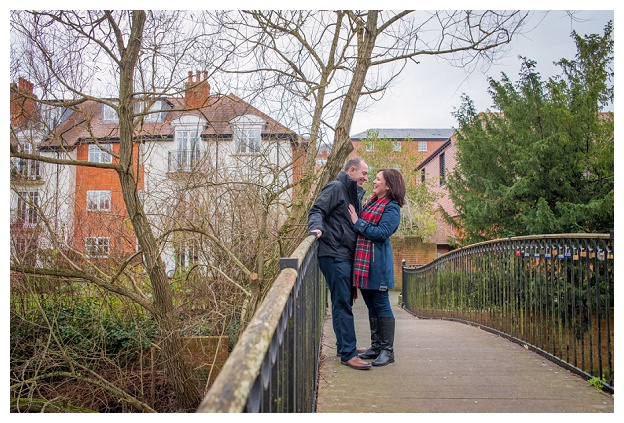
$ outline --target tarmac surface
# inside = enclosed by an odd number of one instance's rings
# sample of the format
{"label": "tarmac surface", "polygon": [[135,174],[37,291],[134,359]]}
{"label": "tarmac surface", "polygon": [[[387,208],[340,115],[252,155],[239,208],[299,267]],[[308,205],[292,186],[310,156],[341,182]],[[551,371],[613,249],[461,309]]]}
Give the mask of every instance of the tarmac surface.
{"label": "tarmac surface", "polygon": [[[492,333],[470,325],[451,321],[417,318],[398,306],[398,292],[392,291],[390,295],[396,320],[395,343],[395,362],[390,365],[363,370],[355,370],[341,364],[336,352],[335,340],[329,312],[324,322],[316,413],[614,413],[614,396],[600,391],[588,385],[586,380],[518,344]],[[368,347],[371,342],[366,306],[360,297],[354,305],[356,331],[359,347]]]}

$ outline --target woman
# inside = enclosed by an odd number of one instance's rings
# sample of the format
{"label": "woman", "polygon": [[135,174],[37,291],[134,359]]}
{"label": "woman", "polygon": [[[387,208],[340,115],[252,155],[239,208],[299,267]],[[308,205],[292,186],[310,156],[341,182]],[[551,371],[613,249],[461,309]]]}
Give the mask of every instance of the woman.
{"label": "woman", "polygon": [[389,238],[398,228],[400,221],[400,208],[405,204],[405,185],[402,175],[395,169],[382,169],[377,174],[373,184],[373,195],[363,208],[359,218],[353,205],[348,207],[357,237],[353,274],[355,286],[359,288],[368,310],[371,333],[371,347],[359,356],[365,359],[374,359],[372,366],[383,366],[395,361],[393,348],[395,327],[395,319],[391,309],[388,290],[394,287],[394,270],[392,249]]}

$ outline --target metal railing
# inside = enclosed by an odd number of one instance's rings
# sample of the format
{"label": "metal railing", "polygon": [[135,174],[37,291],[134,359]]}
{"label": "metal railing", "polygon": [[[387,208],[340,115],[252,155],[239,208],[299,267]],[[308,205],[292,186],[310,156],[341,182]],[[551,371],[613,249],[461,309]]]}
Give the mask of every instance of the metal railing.
{"label": "metal railing", "polygon": [[197,412],[314,412],[316,405],[316,393],[322,330],[327,301],[325,284],[317,265],[317,246],[315,236],[308,236],[298,247],[291,258],[280,260],[281,271],[224,365],[211,388],[202,401]]}
{"label": "metal railing", "polygon": [[450,252],[421,267],[403,265],[402,307],[419,317],[451,319],[477,325],[521,344],[587,379],[597,378],[605,391],[614,392],[614,245],[613,234],[566,234],[513,237],[473,245]]}
{"label": "metal railing", "polygon": [[41,172],[41,166],[39,161],[31,159],[19,159],[11,158],[11,180],[26,180],[30,181],[41,180],[42,177]]}

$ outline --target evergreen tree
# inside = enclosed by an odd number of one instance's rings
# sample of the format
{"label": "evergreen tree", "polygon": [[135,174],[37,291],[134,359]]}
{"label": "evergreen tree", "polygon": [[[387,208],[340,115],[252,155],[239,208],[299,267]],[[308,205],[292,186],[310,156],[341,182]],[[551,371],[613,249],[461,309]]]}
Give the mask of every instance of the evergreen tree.
{"label": "evergreen tree", "polygon": [[468,243],[514,235],[591,232],[598,233],[612,231],[614,224],[614,128],[613,113],[601,112],[606,104],[613,101],[613,25],[609,21],[602,37],[596,34],[582,37],[572,32],[577,48],[576,60],[561,59],[558,63],[563,73],[544,82],[536,70],[536,63],[523,57],[519,80],[515,85],[503,72],[501,82],[490,78],[489,93],[498,112],[477,113],[471,99],[463,97],[461,107],[454,114],[459,123],[457,138],[457,166],[448,181],[450,195],[458,211],[463,232],[463,241]]}

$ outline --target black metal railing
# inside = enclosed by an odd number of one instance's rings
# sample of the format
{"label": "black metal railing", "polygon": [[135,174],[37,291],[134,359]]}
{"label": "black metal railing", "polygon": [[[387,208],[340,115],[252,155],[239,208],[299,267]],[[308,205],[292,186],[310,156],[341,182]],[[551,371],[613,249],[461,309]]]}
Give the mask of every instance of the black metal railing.
{"label": "black metal railing", "polygon": [[308,236],[298,247],[291,258],[281,260],[281,271],[224,365],[213,385],[200,404],[197,412],[314,412],[316,405],[316,393],[322,330],[326,307],[326,288],[317,264],[315,236]]}
{"label": "black metal railing", "polygon": [[598,378],[604,390],[614,392],[614,246],[613,234],[566,234],[513,237],[473,245],[450,252],[421,267],[403,265],[402,306],[419,317],[452,319],[478,325],[524,345],[587,379]]}
{"label": "black metal railing", "polygon": [[41,170],[41,166],[39,161],[31,159],[11,158],[11,180],[19,180],[38,181],[42,179]]}

